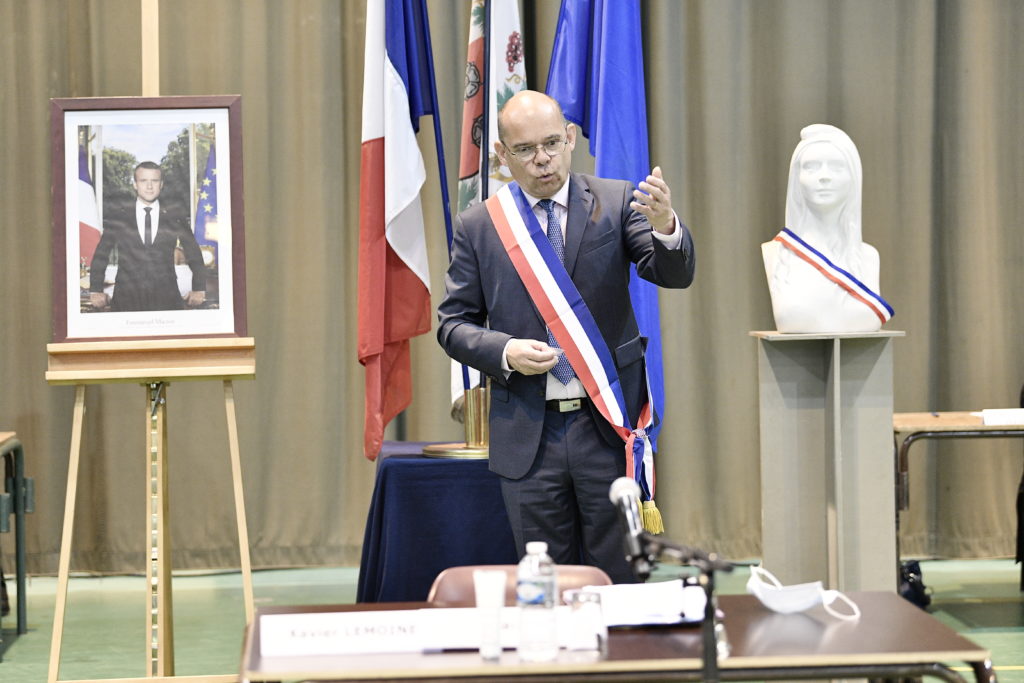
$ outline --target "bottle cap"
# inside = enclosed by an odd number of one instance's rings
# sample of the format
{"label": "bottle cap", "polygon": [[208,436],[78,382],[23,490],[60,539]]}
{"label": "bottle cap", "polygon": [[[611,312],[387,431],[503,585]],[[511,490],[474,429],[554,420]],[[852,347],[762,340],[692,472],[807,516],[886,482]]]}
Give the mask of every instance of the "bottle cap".
{"label": "bottle cap", "polygon": [[543,541],[533,541],[531,542],[527,542],[525,547],[527,554],[537,554],[546,553],[549,545]]}

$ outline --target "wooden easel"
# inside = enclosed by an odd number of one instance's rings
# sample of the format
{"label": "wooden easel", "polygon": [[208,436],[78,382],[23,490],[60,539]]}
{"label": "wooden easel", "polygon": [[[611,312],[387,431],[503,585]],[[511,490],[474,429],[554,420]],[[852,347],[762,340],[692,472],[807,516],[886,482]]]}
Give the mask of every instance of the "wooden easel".
{"label": "wooden easel", "polygon": [[[172,380],[223,380],[246,622],[251,622],[255,613],[232,380],[255,377],[255,346],[253,338],[208,338],[48,344],[49,364],[45,379],[52,384],[76,385],[66,498],[59,564],[58,581],[48,675],[48,683],[58,683],[60,655],[67,596],[86,384],[139,381],[146,389],[146,460],[149,473],[146,492],[147,578],[146,678],[114,678],[121,683],[172,681],[195,683],[234,683],[238,675],[174,677],[173,622],[167,462],[166,384]],[[140,0],[142,97],[159,97],[159,0]],[[100,683],[96,679],[62,683]]]}
{"label": "wooden easel", "polygon": [[[145,513],[147,534],[147,592],[146,677],[137,679],[118,678],[121,683],[165,681],[224,683],[237,681],[236,675],[174,677],[173,626],[167,464],[166,384],[171,380],[223,380],[236,519],[238,530],[246,623],[252,622],[254,611],[253,591],[232,380],[255,377],[255,346],[253,338],[190,339],[48,344],[49,366],[45,379],[52,384],[76,384],[68,475],[48,678],[48,683],[58,682],[71,553],[86,383],[141,382],[146,389],[145,413],[147,437],[146,458],[148,470]],[[73,683],[98,683],[96,678]]]}

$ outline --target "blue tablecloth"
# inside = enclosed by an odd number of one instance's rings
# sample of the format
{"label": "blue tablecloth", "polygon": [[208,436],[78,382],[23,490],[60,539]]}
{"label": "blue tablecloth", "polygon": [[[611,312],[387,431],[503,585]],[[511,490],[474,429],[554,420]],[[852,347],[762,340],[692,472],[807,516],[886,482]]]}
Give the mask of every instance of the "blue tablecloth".
{"label": "blue tablecloth", "polygon": [[518,558],[502,498],[498,476],[489,471],[487,460],[449,459],[428,458],[421,455],[424,442],[386,442],[378,462],[376,481],[366,525],[357,591],[357,602],[396,602],[425,600],[435,577],[447,567],[478,564],[515,564]]}

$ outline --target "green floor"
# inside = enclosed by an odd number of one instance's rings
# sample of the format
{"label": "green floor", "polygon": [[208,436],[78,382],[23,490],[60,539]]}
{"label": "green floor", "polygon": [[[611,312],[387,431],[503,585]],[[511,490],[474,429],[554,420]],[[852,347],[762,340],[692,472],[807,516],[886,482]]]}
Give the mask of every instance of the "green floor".
{"label": "green floor", "polygon": [[[941,620],[992,652],[1000,682],[1024,682],[1024,595],[1019,590],[1020,570],[1011,560],[923,561],[924,582],[934,590],[931,612]],[[141,577],[75,577],[70,583],[59,678],[70,680],[142,677],[146,671],[144,581]],[[241,581],[238,573],[175,576],[174,583],[176,675],[229,674],[238,670],[244,616],[241,600]],[[3,620],[5,654],[0,666],[0,683],[41,683],[46,680],[51,640],[56,581],[53,577],[30,577],[28,588],[28,634],[16,636],[13,614]],[[261,571],[254,573],[256,605],[353,603],[358,569],[350,567]],[[747,570],[719,577],[721,593],[743,593]],[[661,567],[656,577],[671,578],[676,575],[672,567]],[[8,588],[13,589],[13,578],[8,578]]]}

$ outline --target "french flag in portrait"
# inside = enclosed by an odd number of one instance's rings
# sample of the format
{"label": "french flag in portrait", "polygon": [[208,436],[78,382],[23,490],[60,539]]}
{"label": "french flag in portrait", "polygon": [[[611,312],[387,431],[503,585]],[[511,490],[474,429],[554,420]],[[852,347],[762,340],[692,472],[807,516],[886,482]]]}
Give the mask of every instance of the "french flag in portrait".
{"label": "french flag in portrait", "polygon": [[369,0],[367,6],[361,149],[359,274],[358,279],[358,358],[365,368],[364,456],[372,460],[380,453],[385,426],[411,403],[412,392],[409,338],[429,331],[431,317],[427,252],[420,194],[427,173],[416,139],[420,116],[434,113],[433,79],[426,25],[426,10],[422,0]]}
{"label": "french flag in portrait", "polygon": [[79,176],[78,189],[79,243],[81,261],[87,266],[91,266],[92,257],[101,237],[102,231],[98,213],[95,189],[88,166],[88,157],[85,145],[79,145]]}

